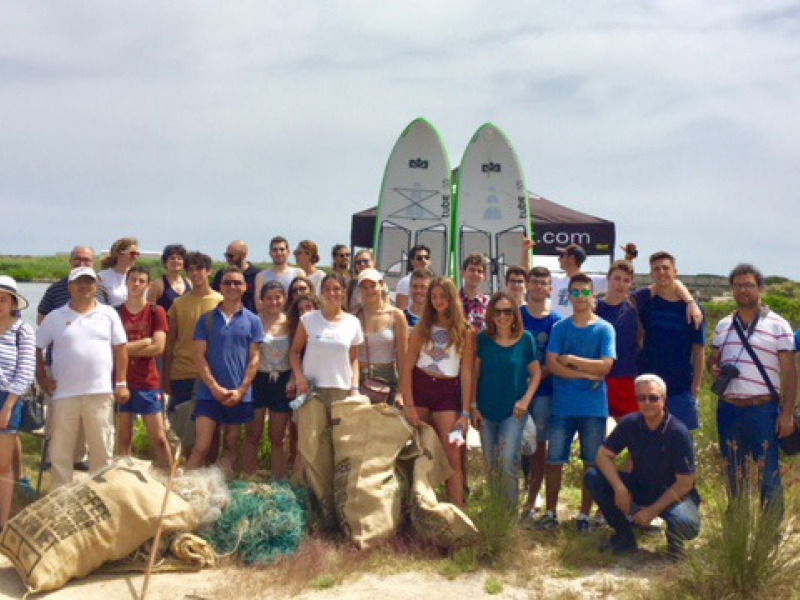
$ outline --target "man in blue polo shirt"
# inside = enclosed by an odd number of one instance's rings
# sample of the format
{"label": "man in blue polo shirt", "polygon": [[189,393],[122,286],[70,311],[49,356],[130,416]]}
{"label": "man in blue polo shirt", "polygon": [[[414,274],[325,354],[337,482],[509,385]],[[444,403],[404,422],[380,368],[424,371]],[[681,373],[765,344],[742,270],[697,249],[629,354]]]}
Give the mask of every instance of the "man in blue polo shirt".
{"label": "man in blue polo shirt", "polygon": [[[617,554],[633,553],[637,548],[633,524],[647,528],[656,517],[661,517],[667,524],[668,553],[674,558],[682,558],[684,541],[692,539],[698,535],[700,528],[699,504],[700,498],[695,488],[695,465],[693,441],[686,427],[677,419],[666,411],[666,384],[658,375],[644,374],[634,380],[639,412],[624,416],[597,453],[596,467],[587,472],[584,482],[609,524],[616,531],[609,543],[601,547]],[[613,460],[627,447],[632,463],[632,472],[619,472]]]}
{"label": "man in blue polo shirt", "polygon": [[252,421],[254,414],[250,387],[258,368],[260,345],[264,336],[263,326],[259,317],[245,308],[242,300],[247,286],[243,271],[237,267],[227,267],[223,272],[221,279],[222,301],[216,309],[203,315],[198,322],[194,333],[195,347],[195,359],[199,372],[200,381],[197,388],[197,404],[195,414],[196,442],[186,467],[192,469],[202,467],[211,445],[217,425],[222,425],[224,429],[223,467],[232,470],[235,465],[242,425]]}

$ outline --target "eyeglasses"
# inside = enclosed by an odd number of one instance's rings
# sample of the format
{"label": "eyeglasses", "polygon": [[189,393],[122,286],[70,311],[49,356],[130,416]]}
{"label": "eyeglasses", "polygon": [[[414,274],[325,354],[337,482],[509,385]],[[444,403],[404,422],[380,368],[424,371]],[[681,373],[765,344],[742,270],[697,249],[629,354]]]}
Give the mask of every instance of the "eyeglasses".
{"label": "eyeglasses", "polygon": [[245,285],[245,281],[237,280],[222,280],[221,285],[237,287],[240,287]]}
{"label": "eyeglasses", "polygon": [[496,308],[492,311],[495,317],[505,316],[509,317],[513,317],[516,309],[510,308]]}
{"label": "eyeglasses", "polygon": [[358,265],[367,265],[371,264],[372,260],[368,258],[366,259],[359,259],[355,261],[355,264]]}
{"label": "eyeglasses", "polygon": [[752,291],[758,287],[756,283],[750,282],[745,283],[735,283],[730,286],[735,290],[743,290]]}
{"label": "eyeglasses", "polygon": [[637,401],[641,403],[655,403],[659,402],[662,398],[662,396],[658,394],[636,394]]}
{"label": "eyeglasses", "polygon": [[579,290],[575,289],[569,291],[572,298],[578,298],[583,297],[588,298],[592,296],[592,290],[588,289]]}
{"label": "eyeglasses", "polygon": [[430,255],[421,254],[417,254],[414,259],[415,260],[430,260]]}

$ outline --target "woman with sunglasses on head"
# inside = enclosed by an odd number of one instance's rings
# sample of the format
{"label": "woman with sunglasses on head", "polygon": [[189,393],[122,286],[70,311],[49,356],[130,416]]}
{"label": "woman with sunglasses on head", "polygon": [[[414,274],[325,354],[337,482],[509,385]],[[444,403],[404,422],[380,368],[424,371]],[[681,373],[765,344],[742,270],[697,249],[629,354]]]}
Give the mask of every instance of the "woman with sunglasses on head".
{"label": "woman with sunglasses on head", "polygon": [[116,308],[125,302],[127,298],[127,291],[126,276],[129,269],[135,265],[140,255],[137,239],[132,237],[120,238],[112,244],[108,255],[101,260],[101,271],[97,273],[101,288],[106,292],[110,305]]}
{"label": "woman with sunglasses on head", "polygon": [[313,283],[314,289],[320,289],[321,283],[326,273],[322,270],[317,268],[316,265],[320,259],[319,252],[317,244],[309,240],[301,240],[294,252],[295,259],[298,266],[305,272],[305,276]]}
{"label": "woman with sunglasses on head", "polygon": [[0,276],[0,532],[4,529],[10,517],[14,490],[14,457],[19,441],[18,431],[22,423],[22,406],[20,397],[33,382],[35,365],[35,347],[34,334],[31,327],[23,322],[19,312],[28,306],[27,300],[19,294],[16,281],[8,276]]}
{"label": "woman with sunglasses on head", "polygon": [[308,277],[296,277],[289,286],[288,290],[286,306],[287,309],[298,296],[315,296],[318,288]]}
{"label": "woman with sunglasses on head", "polygon": [[187,252],[186,248],[180,244],[171,244],[164,247],[161,258],[162,265],[166,268],[163,276],[155,280],[150,284],[147,295],[148,302],[161,306],[167,312],[175,299],[191,291],[191,284],[184,274],[185,259]]}
{"label": "woman with sunglasses on head", "polygon": [[[412,330],[402,372],[402,388],[405,413],[410,424],[417,427],[423,422],[430,423],[438,433],[454,475],[446,483],[449,500],[458,506],[464,506],[464,483],[466,474],[462,468],[461,449],[469,427],[473,369],[475,354],[475,334],[464,318],[462,305],[455,285],[449,278],[437,277],[431,281],[421,319]],[[461,432],[462,443],[450,441],[451,433]]]}
{"label": "woman with sunglasses on head", "polygon": [[357,282],[358,275],[363,271],[367,269],[375,269],[375,260],[372,251],[365,249],[356,252],[353,263],[355,276],[348,282],[346,304],[348,312],[355,314],[361,306],[361,297]]}
{"label": "woman with sunglasses on head", "polygon": [[[365,341],[359,348],[359,363],[361,370],[361,382],[370,377],[377,377],[387,380],[396,391],[398,386],[398,373],[402,372],[408,337],[408,326],[403,312],[391,305],[385,283],[380,273],[374,269],[366,269],[359,274],[358,283],[362,299],[362,306],[356,315],[361,322]],[[394,400],[402,405],[399,394]]]}
{"label": "woman with sunglasses on head", "polygon": [[265,333],[260,353],[259,368],[253,383],[253,393],[255,413],[253,421],[246,425],[246,434],[242,454],[243,470],[248,475],[252,475],[256,472],[267,410],[269,411],[269,434],[271,446],[271,472],[274,481],[287,479],[287,456],[284,444],[292,413],[287,395],[287,388],[291,374],[289,359],[290,341],[288,327],[288,319],[284,311],[286,299],[286,293],[280,281],[269,281],[264,284],[260,291],[259,313]]}
{"label": "woman with sunglasses on head", "polygon": [[516,509],[518,498],[518,476],[520,468],[522,436],[528,416],[528,410],[542,376],[534,337],[524,329],[520,311],[514,298],[508,292],[500,291],[495,293],[490,300],[487,311],[486,329],[477,335],[477,357],[475,362],[476,398],[472,405],[473,423],[480,430],[482,448],[491,476],[497,478],[509,508]]}

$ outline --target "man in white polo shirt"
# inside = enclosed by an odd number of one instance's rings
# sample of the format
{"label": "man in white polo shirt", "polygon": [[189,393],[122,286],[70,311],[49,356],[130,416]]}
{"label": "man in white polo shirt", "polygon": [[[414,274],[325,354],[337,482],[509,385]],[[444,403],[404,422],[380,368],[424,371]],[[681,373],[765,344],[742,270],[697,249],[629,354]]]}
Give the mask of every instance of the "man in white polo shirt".
{"label": "man in white polo shirt", "polygon": [[[73,453],[77,440],[79,425],[83,426],[88,446],[91,471],[96,471],[109,463],[113,455],[114,432],[113,419],[113,402],[127,403],[129,396],[126,381],[127,367],[126,334],[117,311],[96,301],[98,283],[96,274],[91,267],[79,267],[71,270],[68,280],[70,299],[66,305],[51,312],[44,318],[37,332],[37,381],[53,397],[52,410],[48,417],[51,422],[51,442],[52,484],[53,488],[72,482],[73,475]],[[45,350],[52,343],[52,377],[45,372]]]}

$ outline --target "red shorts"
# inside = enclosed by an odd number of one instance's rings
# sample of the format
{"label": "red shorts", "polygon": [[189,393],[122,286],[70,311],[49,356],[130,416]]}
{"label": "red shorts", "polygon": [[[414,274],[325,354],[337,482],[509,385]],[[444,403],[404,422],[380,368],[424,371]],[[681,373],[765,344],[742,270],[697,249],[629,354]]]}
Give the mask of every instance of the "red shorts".
{"label": "red shorts", "polygon": [[433,412],[452,411],[460,412],[461,408],[461,397],[460,378],[442,378],[432,377],[415,365],[413,372],[413,393],[415,406],[428,409]]}
{"label": "red shorts", "polygon": [[636,397],[634,384],[635,378],[631,377],[623,377],[621,378],[606,378],[606,382],[608,390],[608,396],[609,412],[613,418],[618,419],[628,414],[638,412],[639,409]]}

